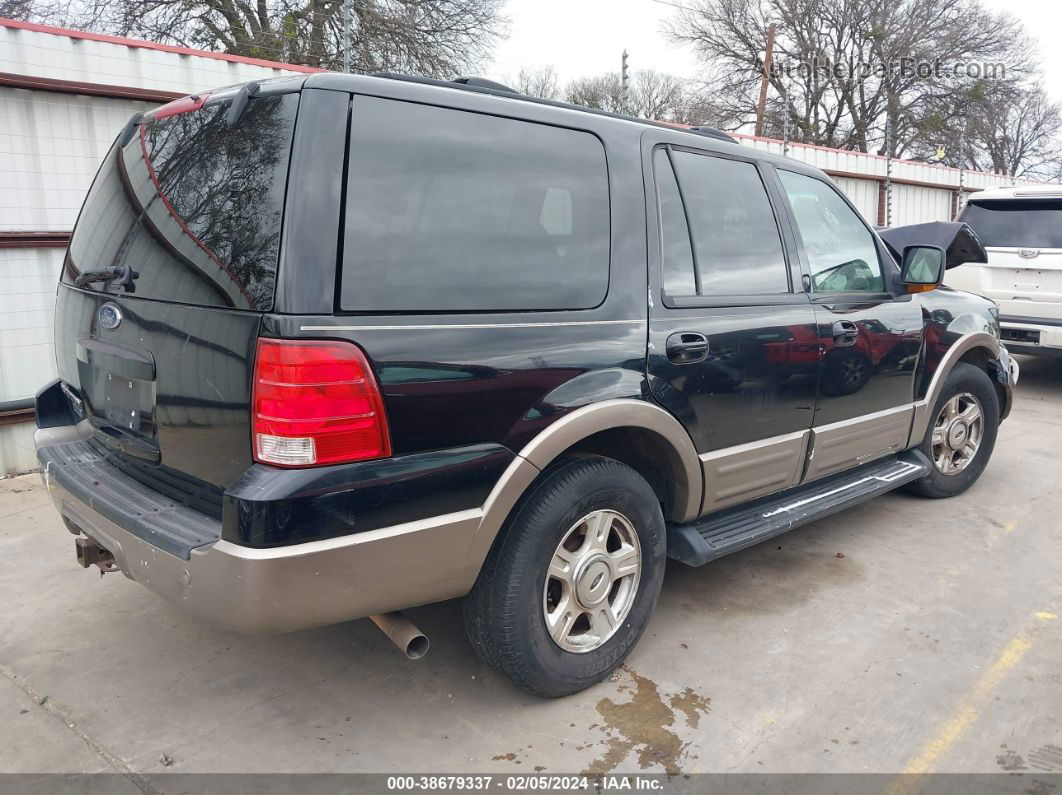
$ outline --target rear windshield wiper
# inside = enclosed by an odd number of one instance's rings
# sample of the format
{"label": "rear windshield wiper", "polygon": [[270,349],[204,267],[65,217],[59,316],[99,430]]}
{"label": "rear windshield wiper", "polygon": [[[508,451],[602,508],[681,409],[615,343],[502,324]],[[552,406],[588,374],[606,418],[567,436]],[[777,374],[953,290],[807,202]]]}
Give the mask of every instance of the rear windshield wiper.
{"label": "rear windshield wiper", "polygon": [[93,283],[104,282],[104,290],[113,286],[124,287],[126,292],[135,293],[135,280],[141,276],[139,272],[134,270],[128,265],[121,266],[111,266],[99,271],[88,271],[78,276],[75,280],[76,286],[82,286]]}

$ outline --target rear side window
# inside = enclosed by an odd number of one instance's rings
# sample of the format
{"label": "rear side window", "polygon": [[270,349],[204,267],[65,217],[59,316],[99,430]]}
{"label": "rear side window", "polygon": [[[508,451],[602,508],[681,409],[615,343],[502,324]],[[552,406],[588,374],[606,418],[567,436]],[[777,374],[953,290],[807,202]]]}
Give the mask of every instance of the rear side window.
{"label": "rear side window", "polygon": [[288,161],[298,99],[297,93],[252,99],[235,128],[225,124],[230,100],[208,102],[202,108],[146,121],[124,147],[112,147],[87,196],[67,254],[62,280],[93,290],[125,291],[100,279],[110,269],[128,267],[140,275],[134,280],[135,296],[183,303],[265,311],[272,307]]}
{"label": "rear side window", "polygon": [[698,294],[691,241],[680,192],[666,150],[661,148],[654,152],[654,169],[656,180],[661,229],[661,250],[663,285],[666,294],[672,296],[690,296]]}
{"label": "rear side window", "polygon": [[[764,185],[755,166],[747,162],[677,150],[670,151],[672,171],[665,150],[659,150],[655,156],[662,226],[664,285],[667,294],[675,296],[701,295],[706,296],[770,294],[789,292],[789,281],[778,225]],[[692,248],[682,239],[687,223]]]}
{"label": "rear side window", "polygon": [[971,226],[985,247],[1062,248],[1062,200],[1021,200],[997,201],[987,200],[970,202],[958,218]]}
{"label": "rear side window", "polygon": [[607,168],[602,143],[590,133],[474,113],[361,96],[354,100],[347,184],[340,309],[359,312],[393,311],[428,312],[584,309],[599,305],[607,292],[609,264],[609,208]]}

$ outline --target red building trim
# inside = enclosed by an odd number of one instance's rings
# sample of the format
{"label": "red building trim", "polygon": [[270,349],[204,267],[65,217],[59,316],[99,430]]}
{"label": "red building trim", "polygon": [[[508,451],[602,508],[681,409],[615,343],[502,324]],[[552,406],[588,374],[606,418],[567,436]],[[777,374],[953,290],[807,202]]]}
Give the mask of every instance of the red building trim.
{"label": "red building trim", "polygon": [[184,95],[177,92],[122,86],[21,75],[0,72],[0,86],[67,94],[74,94],[162,103],[168,102]]}
{"label": "red building trim", "polygon": [[155,50],[183,55],[208,58],[269,68],[308,73],[326,71],[319,68],[201,50],[122,37],[61,28],[42,24],[18,21],[0,17],[0,26],[16,29],[63,36],[76,39],[102,42],[130,47]]}
{"label": "red building trim", "polygon": [[[958,190],[958,184],[935,183],[893,176],[890,181],[895,184],[944,190]],[[826,168],[821,171],[832,177],[838,177],[874,181],[884,184],[886,177],[882,175],[858,173]]]}
{"label": "red building trim", "polygon": [[64,248],[68,245],[71,236],[71,232],[31,231],[0,231],[0,248],[4,249],[13,248]]}
{"label": "red building trim", "polygon": [[31,422],[35,421],[36,415],[35,408],[31,407],[29,408],[0,411],[0,427]]}

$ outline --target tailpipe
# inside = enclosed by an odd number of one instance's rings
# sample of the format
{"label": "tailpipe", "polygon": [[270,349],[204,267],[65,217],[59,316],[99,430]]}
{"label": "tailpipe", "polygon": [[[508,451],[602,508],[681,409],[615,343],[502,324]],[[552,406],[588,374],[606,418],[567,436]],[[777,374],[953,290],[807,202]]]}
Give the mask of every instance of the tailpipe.
{"label": "tailpipe", "polygon": [[427,653],[430,644],[428,638],[411,622],[399,612],[392,612],[369,617],[383,633],[410,659],[419,659]]}

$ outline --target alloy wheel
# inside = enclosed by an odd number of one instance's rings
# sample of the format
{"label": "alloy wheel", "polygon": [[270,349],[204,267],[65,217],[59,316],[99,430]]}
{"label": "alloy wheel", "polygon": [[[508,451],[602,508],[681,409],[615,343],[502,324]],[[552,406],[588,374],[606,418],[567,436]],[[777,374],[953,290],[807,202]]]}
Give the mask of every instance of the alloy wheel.
{"label": "alloy wheel", "polygon": [[583,517],[565,532],[551,559],[545,580],[543,596],[543,613],[547,629],[556,644],[568,652],[585,653],[600,647],[616,633],[626,619],[635,600],[641,572],[641,552],[637,532],[628,518],[613,510],[597,510]]}
{"label": "alloy wheel", "polygon": [[984,430],[984,414],[981,404],[975,396],[969,393],[961,393],[948,400],[941,409],[934,424],[931,440],[932,454],[935,466],[942,474],[949,475],[955,474],[965,469],[975,457],[982,441]]}

